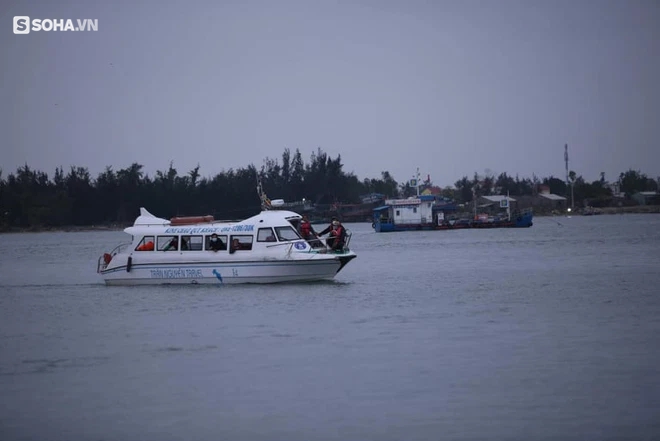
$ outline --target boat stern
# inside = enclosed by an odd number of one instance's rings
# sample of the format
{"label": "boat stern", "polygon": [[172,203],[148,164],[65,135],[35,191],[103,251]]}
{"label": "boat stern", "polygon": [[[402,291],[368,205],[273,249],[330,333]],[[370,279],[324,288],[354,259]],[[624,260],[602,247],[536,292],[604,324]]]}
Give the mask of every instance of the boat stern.
{"label": "boat stern", "polygon": [[533,212],[530,210],[523,210],[513,219],[515,223],[514,226],[517,228],[525,228],[533,226]]}

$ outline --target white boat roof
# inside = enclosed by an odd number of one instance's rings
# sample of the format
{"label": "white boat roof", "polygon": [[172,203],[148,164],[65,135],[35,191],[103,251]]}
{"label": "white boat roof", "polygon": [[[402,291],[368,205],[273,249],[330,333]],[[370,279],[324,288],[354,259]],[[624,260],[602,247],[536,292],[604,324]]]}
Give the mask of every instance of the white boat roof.
{"label": "white boat roof", "polygon": [[182,225],[171,226],[171,221],[155,216],[141,206],[139,215],[134,222],[133,226],[125,228],[124,232],[131,235],[162,234],[210,234],[215,233],[219,234],[224,233],[254,232],[259,228],[281,226],[291,226],[288,220],[294,220],[303,218],[300,214],[291,211],[283,210],[268,210],[246,219],[238,221],[225,221],[221,220]]}

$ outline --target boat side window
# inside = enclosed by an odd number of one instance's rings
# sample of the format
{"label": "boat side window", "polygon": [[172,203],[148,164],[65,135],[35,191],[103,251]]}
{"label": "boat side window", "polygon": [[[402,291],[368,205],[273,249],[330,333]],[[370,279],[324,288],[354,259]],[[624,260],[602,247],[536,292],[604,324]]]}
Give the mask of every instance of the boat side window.
{"label": "boat side window", "polygon": [[253,242],[253,235],[231,235],[231,241],[230,252],[239,251],[251,250]]}
{"label": "boat side window", "polygon": [[227,235],[217,235],[217,245],[211,244],[211,235],[205,235],[205,250],[209,250],[213,251],[220,250],[227,250]]}
{"label": "boat side window", "polygon": [[154,236],[144,236],[140,243],[136,246],[135,250],[138,251],[153,251],[154,249]]}
{"label": "boat side window", "polygon": [[200,235],[196,236],[181,236],[181,251],[201,251],[203,248],[203,236]]}
{"label": "boat side window", "polygon": [[288,241],[297,240],[301,239],[301,237],[296,230],[291,227],[276,227],[277,236],[280,241]]}
{"label": "boat side window", "polygon": [[157,241],[157,251],[178,251],[178,236],[158,236]]}
{"label": "boat side window", "polygon": [[257,242],[275,242],[276,240],[275,236],[273,232],[272,228],[260,228],[258,231],[257,238]]}

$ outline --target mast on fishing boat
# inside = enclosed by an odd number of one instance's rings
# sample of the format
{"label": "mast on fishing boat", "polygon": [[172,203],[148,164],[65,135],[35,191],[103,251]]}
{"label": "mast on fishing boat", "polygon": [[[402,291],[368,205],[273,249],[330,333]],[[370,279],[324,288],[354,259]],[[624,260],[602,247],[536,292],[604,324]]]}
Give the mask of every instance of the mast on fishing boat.
{"label": "mast on fishing boat", "polygon": [[415,187],[416,191],[416,196],[418,197],[420,196],[419,187],[419,175],[420,177],[419,171],[419,167],[417,167],[416,173],[413,177],[409,182],[410,187]]}

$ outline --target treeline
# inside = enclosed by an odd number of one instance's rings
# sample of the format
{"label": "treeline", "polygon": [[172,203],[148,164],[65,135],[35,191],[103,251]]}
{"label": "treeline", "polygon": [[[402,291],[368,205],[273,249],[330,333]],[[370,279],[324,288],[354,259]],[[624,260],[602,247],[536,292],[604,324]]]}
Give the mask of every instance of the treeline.
{"label": "treeline", "polygon": [[268,197],[293,201],[306,199],[315,204],[360,203],[360,195],[376,192],[391,195],[398,195],[398,185],[388,172],[382,172],[382,179],[365,179],[361,182],[354,174],[344,172],[340,154],[333,159],[320,149],[313,153],[308,162],[304,161],[298,149],[293,153],[286,148],[280,159],[266,158],[259,170],[253,163],[247,167],[223,171],[212,177],[202,177],[198,166],[182,175],[171,163],[167,171],[159,171],[153,176],[143,173],[143,164],[133,163],[129,167],[115,171],[109,166],[94,179],[86,167],[73,166],[66,172],[59,166],[51,179],[46,172],[31,169],[27,164],[5,177],[0,173],[0,226],[4,228],[15,227],[41,227],[78,226],[131,223],[139,213],[139,207],[143,206],[156,215],[165,218],[184,215],[212,214],[218,219],[237,219],[258,213],[261,205],[256,189],[259,178]]}
{"label": "treeline", "polygon": [[[159,171],[153,176],[143,173],[143,164],[133,163],[129,167],[115,171],[109,166],[94,179],[85,167],[73,166],[66,172],[59,166],[51,179],[46,172],[31,169],[27,164],[5,177],[0,170],[0,228],[81,226],[131,223],[139,213],[139,207],[144,206],[157,216],[168,218],[173,216],[211,214],[218,219],[238,219],[257,213],[261,209],[256,187],[260,179],[267,196],[291,201],[308,200],[317,206],[360,203],[360,195],[379,193],[389,197],[405,197],[415,194],[415,189],[408,182],[398,183],[388,171],[383,171],[380,178],[360,180],[355,174],[344,172],[340,154],[333,159],[320,149],[313,153],[308,162],[304,161],[299,150],[292,152],[286,148],[280,159],[267,158],[259,169],[254,165],[220,172],[212,177],[201,177],[199,166],[181,175],[171,163],[167,171]],[[474,195],[496,194],[531,195],[538,191],[539,184],[546,184],[554,194],[570,195],[564,180],[552,176],[544,179],[511,177],[504,173],[497,176],[475,174],[471,180],[466,176],[456,182],[455,187],[443,189],[441,194],[459,203],[470,202]],[[571,171],[576,206],[586,198],[601,198],[611,196],[611,190],[602,173],[600,180],[589,183]],[[637,171],[630,170],[619,175],[620,190],[629,194],[646,190],[657,190],[658,182]],[[429,180],[422,184],[422,189],[434,186]]]}
{"label": "treeline", "polygon": [[535,175],[531,178],[512,177],[503,172],[498,176],[488,175],[480,176],[476,173],[472,179],[465,176],[454,184],[455,189],[446,189],[442,192],[448,197],[461,202],[468,202],[473,199],[473,195],[509,194],[513,196],[531,196],[538,193],[541,185],[547,186],[551,193],[569,198],[573,197],[576,206],[582,206],[587,201],[612,198],[613,194],[612,187],[618,187],[618,191],[628,197],[640,191],[657,191],[660,184],[660,178],[655,180],[640,172],[632,169],[620,174],[617,180],[612,184],[605,179],[605,173],[600,173],[600,179],[589,182],[573,171],[569,172],[569,181],[552,176],[540,179]]}

